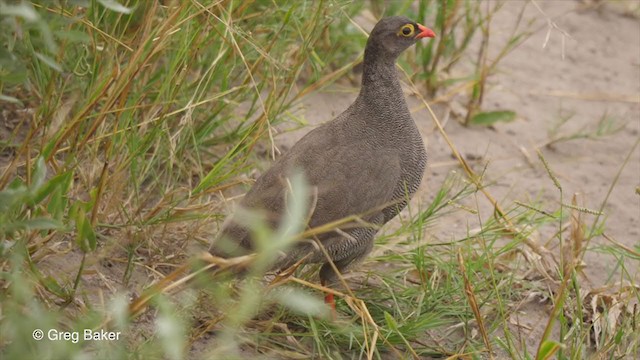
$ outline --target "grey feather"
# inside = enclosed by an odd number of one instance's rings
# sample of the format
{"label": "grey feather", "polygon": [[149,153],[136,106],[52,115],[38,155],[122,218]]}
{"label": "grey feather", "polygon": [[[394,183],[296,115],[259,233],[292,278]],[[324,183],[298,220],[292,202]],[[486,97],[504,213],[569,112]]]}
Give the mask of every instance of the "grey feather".
{"label": "grey feather", "polygon": [[[381,20],[372,30],[365,52],[362,86],[359,96],[351,106],[336,118],[309,132],[263,174],[240,202],[240,207],[263,210],[268,214],[272,226],[277,226],[278,220],[285,210],[287,178],[294,169],[303,171],[310,185],[317,190],[315,205],[307,226],[312,228],[353,215],[363,215],[362,220],[380,226],[392,219],[404,208],[419,186],[425,169],[427,158],[423,142],[405,101],[395,67],[395,60],[400,53],[418,40],[400,36],[398,32],[405,24],[416,24],[404,17],[389,17]],[[318,237],[340,272],[365,257],[372,248],[377,228],[368,225],[329,232]],[[219,237],[228,239],[242,250],[249,251],[253,248],[249,231],[231,219],[225,224]],[[275,267],[286,267],[311,252],[308,262],[328,262],[323,254],[307,243],[294,248]],[[331,266],[326,263],[319,273],[325,284],[336,280]],[[225,256],[233,255],[227,249],[222,250],[215,241],[210,250],[214,254]]]}

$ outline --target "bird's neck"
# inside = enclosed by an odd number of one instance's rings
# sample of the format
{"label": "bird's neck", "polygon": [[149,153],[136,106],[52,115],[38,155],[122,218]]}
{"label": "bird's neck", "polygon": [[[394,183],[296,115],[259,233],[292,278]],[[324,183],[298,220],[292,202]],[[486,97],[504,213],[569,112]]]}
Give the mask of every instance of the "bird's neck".
{"label": "bird's neck", "polygon": [[[390,122],[400,125],[407,122],[412,122],[404,97],[400,82],[395,67],[395,58],[390,56],[384,56],[385,54],[374,47],[368,45],[365,51],[365,56],[363,66],[363,70],[362,85],[359,96],[356,102],[369,114],[368,121],[373,122],[382,121],[382,126],[389,126]],[[373,126],[376,124],[369,124]]]}
{"label": "bird's neck", "polygon": [[363,66],[363,73],[361,94],[365,92],[370,93],[385,89],[392,89],[401,91],[400,85],[395,67],[395,57],[390,56],[376,44],[367,44],[365,51]]}

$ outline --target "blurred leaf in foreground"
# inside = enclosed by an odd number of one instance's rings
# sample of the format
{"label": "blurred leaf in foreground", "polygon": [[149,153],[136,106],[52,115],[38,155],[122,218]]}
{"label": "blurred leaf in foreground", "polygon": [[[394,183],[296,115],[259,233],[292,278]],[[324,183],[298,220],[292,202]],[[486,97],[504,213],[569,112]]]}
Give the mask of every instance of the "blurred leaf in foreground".
{"label": "blurred leaf in foreground", "polygon": [[470,124],[474,125],[489,126],[493,125],[499,122],[510,122],[516,119],[516,113],[513,111],[505,110],[496,111],[482,112],[475,114],[471,119]]}

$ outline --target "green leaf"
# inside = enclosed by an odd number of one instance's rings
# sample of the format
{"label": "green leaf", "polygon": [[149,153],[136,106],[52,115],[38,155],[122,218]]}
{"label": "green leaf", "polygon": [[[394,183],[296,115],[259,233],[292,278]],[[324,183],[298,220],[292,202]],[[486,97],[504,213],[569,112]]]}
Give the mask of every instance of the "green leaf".
{"label": "green leaf", "polygon": [[79,218],[85,216],[83,215],[79,215],[80,211],[81,213],[83,208],[84,203],[80,201],[75,201],[70,207],[68,211],[67,218],[70,219],[74,219],[72,220],[76,222],[76,227],[78,227],[78,220]]}
{"label": "green leaf", "polygon": [[2,94],[0,94],[0,101],[3,101],[20,105],[20,106],[24,106],[22,102],[18,99],[14,97]]}
{"label": "green leaf", "polygon": [[166,358],[171,359],[183,359],[184,357],[185,348],[181,339],[183,339],[186,332],[185,327],[178,315],[177,309],[167,300],[159,295],[156,299],[159,312],[155,323],[156,333],[161,342]]}
{"label": "green leaf", "polygon": [[63,218],[66,203],[63,192],[60,188],[55,188],[51,193],[47,206],[47,210],[50,215],[55,219],[59,220]]}
{"label": "green leaf", "polygon": [[546,360],[550,358],[560,349],[561,345],[560,343],[550,340],[545,340],[541,346],[540,347],[538,352],[536,356],[536,359],[541,360]]}
{"label": "green leaf", "polygon": [[46,194],[50,194],[49,201],[47,205],[47,210],[52,217],[59,220],[63,218],[68,203],[68,199],[66,196],[73,182],[73,170],[59,175],[49,181],[45,186],[47,190],[51,184],[52,186],[50,191],[44,190],[40,190]]}
{"label": "green leaf", "polygon": [[398,332],[398,325],[394,318],[389,313],[385,311],[384,313],[385,321],[390,329],[396,332]]}
{"label": "green leaf", "polygon": [[94,251],[96,248],[97,243],[96,239],[96,235],[90,222],[90,221],[86,220],[85,221],[82,228],[82,235],[85,240],[83,243],[86,244],[86,248],[82,250],[86,252],[89,251]]}
{"label": "green leaf", "polygon": [[96,246],[96,236],[94,232],[90,222],[86,217],[83,211],[78,211],[76,219],[76,228],[77,232],[76,239],[77,244],[84,253],[89,252],[95,250]]}
{"label": "green leaf", "polygon": [[477,125],[486,126],[490,126],[498,122],[510,122],[516,119],[516,112],[505,110],[500,111],[481,112],[476,114],[470,119],[470,124]]}
{"label": "green leaf", "polygon": [[273,294],[279,303],[300,314],[311,316],[326,316],[328,313],[326,304],[321,300],[302,290],[289,287],[276,290]]}
{"label": "green leaf", "polygon": [[20,17],[30,22],[34,22],[38,20],[40,15],[36,12],[33,8],[29,2],[23,2],[17,5],[10,5],[0,1],[0,13],[5,16],[11,16]]}
{"label": "green leaf", "polygon": [[41,284],[50,292],[54,294],[63,299],[68,299],[69,295],[68,291],[62,286],[58,282],[56,279],[50,276],[46,276],[41,279]]}
{"label": "green leaf", "polygon": [[98,0],[98,2],[104,6],[104,7],[113,11],[126,14],[130,14],[132,12],[132,8],[128,8],[122,5],[116,1],[114,0]]}
{"label": "green leaf", "polygon": [[82,31],[76,30],[67,30],[63,31],[55,31],[54,33],[57,38],[71,42],[78,43],[88,43],[91,41],[91,37],[86,33]]}
{"label": "green leaf", "polygon": [[113,317],[116,328],[124,331],[127,327],[131,320],[130,316],[129,307],[129,302],[126,295],[123,293],[117,293],[111,301],[109,306],[110,312]]}
{"label": "green leaf", "polygon": [[32,200],[33,203],[36,204],[40,203],[44,198],[55,191],[59,186],[68,190],[68,186],[72,179],[72,171],[69,171],[58,175],[54,177],[43,185],[38,188]]}
{"label": "green leaf", "polygon": [[35,56],[42,61],[47,65],[54,70],[58,72],[62,72],[62,67],[53,59],[41,53],[35,52]]}
{"label": "green leaf", "polygon": [[19,221],[6,224],[5,233],[9,233],[20,230],[51,230],[63,228],[63,224],[56,220],[48,218],[41,217]]}
{"label": "green leaf", "polygon": [[39,157],[36,162],[34,168],[30,187],[32,190],[36,190],[40,189],[43,184],[46,177],[46,173],[47,171],[45,162],[43,157]]}
{"label": "green leaf", "polygon": [[35,218],[27,220],[22,222],[27,230],[48,230],[59,229],[63,227],[62,223],[54,219],[46,218],[42,217],[40,218]]}
{"label": "green leaf", "polygon": [[26,186],[19,186],[14,188],[13,187],[9,187],[4,190],[0,191],[0,212],[8,211],[13,205],[22,201],[28,196],[28,190]]}

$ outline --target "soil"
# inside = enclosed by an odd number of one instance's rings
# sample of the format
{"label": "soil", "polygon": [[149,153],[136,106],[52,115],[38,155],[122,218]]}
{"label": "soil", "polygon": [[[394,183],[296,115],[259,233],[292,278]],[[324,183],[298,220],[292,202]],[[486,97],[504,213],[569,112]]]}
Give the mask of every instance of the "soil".
{"label": "soil", "polygon": [[[502,204],[510,204],[515,200],[528,203],[540,198],[559,202],[559,192],[535,152],[539,149],[562,186],[565,203],[570,203],[572,195],[577,194],[579,206],[598,211],[605,200],[606,234],[631,248],[640,245],[640,196],[635,192],[640,183],[640,148],[632,149],[640,136],[640,23],[616,7],[583,7],[579,1],[538,1],[539,6],[560,30],[537,26],[545,23],[546,17],[532,5],[527,6],[523,22],[534,21],[534,34],[499,63],[496,74],[489,77],[483,110],[512,110],[518,114],[515,121],[490,127],[462,126],[460,119],[467,94],[462,93],[447,104],[432,104],[446,132],[458,150],[477,172],[484,170],[491,194]],[[407,101],[427,147],[429,163],[421,189],[414,202],[428,204],[450,171],[463,172],[425,107],[407,88]],[[301,112],[309,126],[275,136],[276,142],[284,152],[311,128],[331,119],[348,107],[357,96],[358,88],[347,84],[337,84],[303,99]],[[510,1],[494,18],[489,59],[500,50],[510,35],[517,14],[524,2]],[[452,223],[453,219],[442,219],[431,235],[435,238],[454,238],[479,225],[476,216],[464,216],[464,224]],[[588,279],[595,287],[606,283],[612,263],[589,251],[586,273]],[[595,133],[602,118],[609,119],[616,131],[599,137]],[[485,217],[494,210],[490,202],[480,203],[481,216]],[[553,140],[580,134],[589,136],[557,141]],[[567,116],[567,120],[555,134],[552,130]]]}
{"label": "soil", "polygon": [[[484,172],[489,193],[503,206],[519,201],[526,204],[542,203],[549,212],[558,209],[560,194],[537,155],[537,149],[541,152],[562,186],[563,202],[570,204],[575,193],[578,206],[598,211],[602,208],[606,221],[605,234],[616,241],[637,251],[640,245],[640,149],[637,145],[640,132],[640,22],[626,13],[624,4],[600,4],[566,0],[562,1],[537,1],[539,9],[529,3],[525,10],[523,23],[531,22],[535,33],[500,62],[495,73],[489,77],[482,110],[510,110],[518,113],[515,121],[487,127],[461,125],[468,93],[460,93],[445,104],[432,104],[450,139],[476,172]],[[427,146],[429,165],[421,188],[413,200],[414,206],[427,205],[451,171],[463,172],[423,104],[407,86],[407,101]],[[339,82],[321,92],[305,97],[301,113],[311,126],[278,135],[275,142],[286,149],[314,126],[331,119],[348,107],[357,95],[358,88],[347,82]],[[493,215],[493,205],[480,195],[465,205],[479,210],[479,216],[462,211],[442,219],[429,231],[426,242],[442,242],[463,238],[469,230],[479,229],[482,222]],[[602,237],[597,237],[587,245],[582,279],[582,290],[589,291],[619,281],[617,260],[609,254],[597,251],[599,246],[612,244]],[[523,325],[520,330],[529,351],[535,352],[545,327],[551,307],[539,301],[522,304],[514,323]],[[492,21],[489,60],[497,55],[511,35],[515,20],[525,2],[509,0]],[[636,285],[640,280],[640,263],[629,260],[624,264]],[[602,136],[595,135],[599,124],[604,118],[618,130]],[[533,240],[542,245],[552,238],[556,229],[543,229]],[[550,259],[559,259],[559,246],[548,245]],[[591,227],[596,216],[582,213],[583,222]],[[360,23],[369,30],[374,23],[365,15]],[[477,52],[472,49],[463,61],[474,62]],[[386,250],[378,247],[371,256]],[[393,222],[385,227],[394,228]]]}

